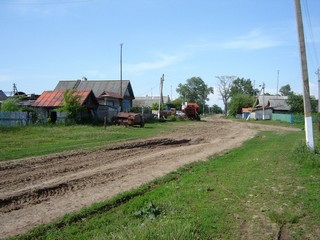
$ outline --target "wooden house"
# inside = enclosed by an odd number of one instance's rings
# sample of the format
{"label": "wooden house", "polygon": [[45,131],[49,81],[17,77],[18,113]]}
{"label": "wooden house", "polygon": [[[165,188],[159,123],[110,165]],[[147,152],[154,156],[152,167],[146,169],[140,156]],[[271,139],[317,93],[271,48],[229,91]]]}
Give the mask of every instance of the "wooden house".
{"label": "wooden house", "polygon": [[92,90],[99,103],[99,107],[97,113],[99,118],[102,118],[107,115],[110,119],[116,113],[120,111],[129,112],[132,107],[132,103],[133,99],[135,99],[131,84],[129,80],[87,80],[85,77],[81,80],[63,80],[58,83],[55,90],[65,90],[69,89],[86,90]]}

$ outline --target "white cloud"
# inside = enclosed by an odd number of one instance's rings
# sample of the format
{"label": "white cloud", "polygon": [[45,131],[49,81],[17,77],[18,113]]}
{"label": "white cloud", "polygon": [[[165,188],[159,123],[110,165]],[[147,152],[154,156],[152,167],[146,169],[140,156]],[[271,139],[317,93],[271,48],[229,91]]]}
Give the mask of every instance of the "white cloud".
{"label": "white cloud", "polygon": [[0,74],[0,82],[10,82],[15,80],[16,78],[13,76],[5,74]]}
{"label": "white cloud", "polygon": [[0,5],[8,6],[15,12],[21,15],[34,15],[42,17],[55,17],[58,15],[63,15],[72,13],[74,9],[73,7],[81,6],[81,3],[88,3],[93,1],[91,0],[11,0],[4,3],[0,3]]}
{"label": "white cloud", "polygon": [[[188,49],[194,52],[202,51],[221,50],[229,49],[246,50],[256,50],[269,48],[278,46],[284,43],[282,41],[278,40],[271,35],[264,34],[260,29],[254,29],[249,32],[243,35],[239,36],[235,36],[232,40],[218,41],[211,41],[207,39],[202,39],[198,40],[198,42],[186,45],[187,49]],[[275,35],[277,34],[277,38],[284,36],[282,35],[276,33],[280,32],[280,33],[284,31],[280,29],[274,29],[273,31]]]}
{"label": "white cloud", "polygon": [[242,36],[237,37],[233,40],[225,42],[222,46],[223,48],[230,49],[251,50],[263,49],[277,46],[281,44],[281,41],[276,40],[269,36],[264,35],[262,31],[258,29],[254,29],[247,34]]}
{"label": "white cloud", "polygon": [[[94,69],[90,70],[86,70],[84,73],[85,75],[83,76],[89,79],[89,80],[92,79],[90,80],[95,79],[105,79],[106,77],[105,73],[103,73],[98,70],[93,70]],[[81,77],[80,75],[79,77]]]}
{"label": "white cloud", "polygon": [[162,54],[158,54],[158,59],[153,61],[136,63],[137,64],[126,64],[124,67],[126,72],[133,73],[141,73],[152,70],[161,69],[175,64],[181,60],[181,57],[177,55],[170,55]]}

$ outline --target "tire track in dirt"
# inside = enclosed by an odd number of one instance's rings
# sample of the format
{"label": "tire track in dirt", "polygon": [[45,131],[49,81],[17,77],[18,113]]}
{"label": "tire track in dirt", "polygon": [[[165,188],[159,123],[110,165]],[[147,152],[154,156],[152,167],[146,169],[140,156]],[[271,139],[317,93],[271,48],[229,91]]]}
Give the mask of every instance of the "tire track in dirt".
{"label": "tire track in dirt", "polygon": [[[101,160],[97,158],[100,161],[92,161],[90,165],[84,166],[83,165],[73,168],[67,169],[61,172],[54,169],[47,169],[48,165],[44,164],[45,171],[38,174],[30,175],[31,171],[27,176],[18,177],[11,182],[5,181],[1,184],[7,192],[0,200],[0,213],[4,213],[23,208],[25,206],[33,204],[37,204],[54,196],[64,195],[69,191],[81,190],[87,187],[92,187],[106,182],[111,179],[120,172],[124,173],[126,171],[139,167],[142,163],[137,163],[133,161],[129,164],[121,165],[114,170],[111,168],[105,167],[101,167]],[[104,159],[103,164],[107,166],[114,162],[121,163],[121,159],[125,157],[137,157],[140,153],[144,154],[144,148],[150,149],[163,147],[167,148],[179,144],[188,144],[190,139],[171,140],[169,139],[155,139],[155,140],[131,144],[113,147],[106,151],[101,151],[100,157]],[[32,178],[33,181],[41,181],[41,184],[34,184],[28,188],[22,189],[25,182]],[[9,187],[5,188],[9,183],[15,186],[14,191],[8,194]],[[46,183],[44,181],[51,178],[56,174],[60,174],[59,178],[54,178],[53,180]],[[61,176],[62,178],[68,174],[69,181],[60,180]],[[91,153],[84,153],[85,156],[90,158]],[[78,169],[83,169],[85,166],[86,170],[82,172]],[[75,160],[82,156],[77,154]],[[70,162],[75,162],[69,157]],[[128,149],[136,149],[133,151]],[[93,153],[96,155],[97,151]]]}
{"label": "tire track in dirt", "polygon": [[72,211],[78,210],[95,202],[110,198],[121,192],[126,191],[173,171],[190,162],[206,160],[210,156],[223,153],[234,147],[240,146],[242,142],[254,136],[257,132],[257,125],[253,126],[248,124],[233,122],[221,119],[207,119],[209,120],[185,125],[164,134],[165,138],[161,137],[129,142],[93,152],[74,152],[19,160],[10,162],[0,163],[0,237],[13,236],[24,232],[39,224],[47,223],[60,216]]}

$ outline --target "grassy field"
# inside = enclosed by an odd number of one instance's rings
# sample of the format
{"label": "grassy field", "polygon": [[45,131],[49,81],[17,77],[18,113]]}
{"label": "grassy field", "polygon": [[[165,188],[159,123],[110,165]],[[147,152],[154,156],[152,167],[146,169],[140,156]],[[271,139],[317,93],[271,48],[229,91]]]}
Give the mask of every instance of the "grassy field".
{"label": "grassy field", "polygon": [[318,155],[310,153],[303,147],[304,131],[280,134],[272,132],[262,132],[252,140],[248,141],[241,147],[233,150],[222,156],[213,158],[206,162],[193,163],[152,182],[132,191],[122,194],[110,200],[96,204],[79,212],[68,215],[49,225],[40,226],[27,234],[15,239],[182,239],[316,239],[320,239],[319,225],[320,221],[320,159]]}
{"label": "grassy field", "polygon": [[[78,125],[68,126],[59,125],[59,126],[36,126],[7,128],[0,128],[0,161],[9,160],[26,157],[43,155],[47,154],[73,150],[91,150],[95,148],[100,148],[106,146],[111,143],[133,139],[138,139],[153,136],[161,131],[165,131],[169,125],[167,123],[154,123],[150,124],[146,124],[145,128],[134,127],[126,128],[122,126],[109,126],[105,129],[101,126]],[[187,120],[186,122],[181,122],[178,124],[188,124]],[[170,126],[178,123],[172,122]]]}

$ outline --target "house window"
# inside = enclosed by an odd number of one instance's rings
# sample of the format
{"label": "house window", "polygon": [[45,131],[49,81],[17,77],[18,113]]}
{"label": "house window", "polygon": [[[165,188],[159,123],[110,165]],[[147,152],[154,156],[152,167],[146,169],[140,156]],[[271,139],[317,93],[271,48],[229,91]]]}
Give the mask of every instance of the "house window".
{"label": "house window", "polygon": [[108,100],[107,105],[111,107],[114,107],[114,101],[110,100]]}
{"label": "house window", "polygon": [[127,99],[124,99],[122,103],[122,105],[123,111],[127,112],[131,110],[131,101]]}

